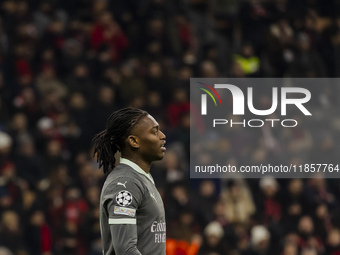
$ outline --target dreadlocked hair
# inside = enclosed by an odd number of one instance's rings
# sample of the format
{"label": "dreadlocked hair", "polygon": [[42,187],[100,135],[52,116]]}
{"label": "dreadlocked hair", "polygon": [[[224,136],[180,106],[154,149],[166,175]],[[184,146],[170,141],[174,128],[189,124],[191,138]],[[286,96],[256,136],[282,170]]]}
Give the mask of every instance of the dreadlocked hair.
{"label": "dreadlocked hair", "polygon": [[125,108],[120,110],[113,112],[107,120],[106,129],[99,133],[95,135],[93,139],[94,147],[94,151],[93,156],[97,155],[97,161],[99,164],[99,168],[103,167],[104,174],[109,171],[110,166],[112,170],[115,166],[115,155],[117,151],[121,151],[121,149],[124,145],[125,139],[130,135],[132,130],[138,122],[149,114],[145,111],[140,109],[134,108]]}

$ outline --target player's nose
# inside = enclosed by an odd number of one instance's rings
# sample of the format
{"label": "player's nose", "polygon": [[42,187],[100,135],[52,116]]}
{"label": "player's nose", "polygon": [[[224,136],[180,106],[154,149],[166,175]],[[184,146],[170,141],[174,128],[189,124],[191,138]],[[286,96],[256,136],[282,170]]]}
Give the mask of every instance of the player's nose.
{"label": "player's nose", "polygon": [[161,140],[165,140],[166,139],[166,135],[161,131],[160,132],[160,138]]}

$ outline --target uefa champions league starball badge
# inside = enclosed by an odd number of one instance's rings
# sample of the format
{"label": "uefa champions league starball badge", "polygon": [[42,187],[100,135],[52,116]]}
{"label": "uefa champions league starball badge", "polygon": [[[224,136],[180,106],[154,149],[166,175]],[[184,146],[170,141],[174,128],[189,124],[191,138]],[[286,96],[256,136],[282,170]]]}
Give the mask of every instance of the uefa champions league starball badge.
{"label": "uefa champions league starball badge", "polygon": [[121,206],[127,206],[131,204],[132,202],[132,197],[131,193],[125,190],[123,190],[119,192],[116,196],[116,202]]}

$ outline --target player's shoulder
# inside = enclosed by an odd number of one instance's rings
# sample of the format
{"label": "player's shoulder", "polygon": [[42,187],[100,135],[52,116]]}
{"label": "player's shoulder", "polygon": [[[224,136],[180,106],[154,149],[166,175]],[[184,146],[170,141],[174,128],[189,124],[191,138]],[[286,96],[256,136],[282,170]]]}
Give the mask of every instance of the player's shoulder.
{"label": "player's shoulder", "polygon": [[113,180],[115,180],[121,178],[129,178],[133,179],[137,182],[138,182],[142,180],[140,176],[131,166],[124,164],[118,164],[110,173],[107,178],[108,181]]}
{"label": "player's shoulder", "polygon": [[110,193],[113,191],[123,188],[131,190],[138,190],[142,192],[144,190],[144,186],[143,181],[133,168],[127,165],[122,164],[118,164],[107,177],[103,189]]}

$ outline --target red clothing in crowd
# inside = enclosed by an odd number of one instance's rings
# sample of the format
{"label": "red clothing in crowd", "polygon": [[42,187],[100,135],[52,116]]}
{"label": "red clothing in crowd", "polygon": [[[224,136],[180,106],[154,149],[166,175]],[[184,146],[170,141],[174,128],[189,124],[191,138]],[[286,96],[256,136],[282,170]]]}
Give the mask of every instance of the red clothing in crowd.
{"label": "red clothing in crowd", "polygon": [[94,50],[99,50],[101,46],[105,46],[109,47],[111,54],[112,61],[117,62],[121,59],[121,52],[125,50],[128,46],[128,42],[127,38],[120,28],[118,24],[113,22],[107,25],[103,25],[99,23],[96,24],[92,32],[91,37],[91,45]]}

